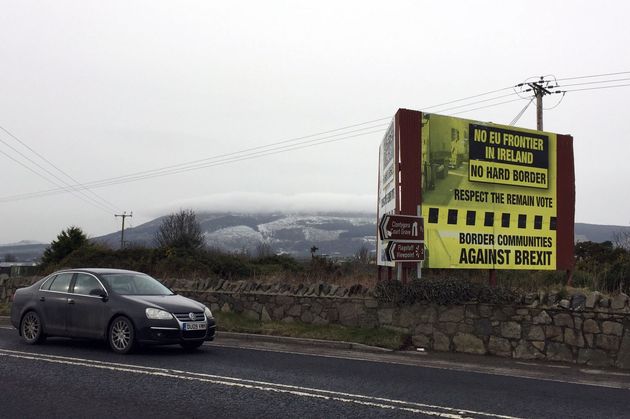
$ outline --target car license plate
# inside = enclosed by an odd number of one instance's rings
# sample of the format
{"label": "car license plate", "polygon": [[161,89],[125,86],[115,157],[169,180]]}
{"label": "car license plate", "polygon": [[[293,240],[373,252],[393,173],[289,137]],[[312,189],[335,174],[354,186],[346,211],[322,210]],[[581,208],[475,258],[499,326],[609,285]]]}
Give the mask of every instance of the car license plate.
{"label": "car license plate", "polygon": [[191,330],[203,330],[207,328],[207,323],[205,322],[201,322],[197,323],[184,323],[183,325],[183,329],[188,331]]}

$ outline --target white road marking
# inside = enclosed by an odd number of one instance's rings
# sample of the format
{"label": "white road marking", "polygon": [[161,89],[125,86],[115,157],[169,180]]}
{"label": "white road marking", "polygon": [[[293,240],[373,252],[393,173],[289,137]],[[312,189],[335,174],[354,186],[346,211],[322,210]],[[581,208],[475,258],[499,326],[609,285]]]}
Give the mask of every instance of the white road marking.
{"label": "white road marking", "polygon": [[140,374],[192,381],[206,382],[211,384],[287,394],[303,397],[307,397],[361,405],[378,408],[403,411],[452,419],[463,419],[469,417],[468,415],[507,419],[517,419],[513,417],[483,412],[479,412],[385,398],[297,386],[208,374],[127,364],[115,363],[79,358],[40,354],[28,352],[0,349],[0,356],[92,368],[121,372]]}

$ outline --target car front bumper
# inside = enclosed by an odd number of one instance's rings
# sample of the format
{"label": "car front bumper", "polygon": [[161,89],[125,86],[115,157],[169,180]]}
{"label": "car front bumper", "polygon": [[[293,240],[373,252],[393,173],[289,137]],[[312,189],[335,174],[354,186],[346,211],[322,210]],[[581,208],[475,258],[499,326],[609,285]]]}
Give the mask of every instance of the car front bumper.
{"label": "car front bumper", "polygon": [[173,344],[203,340],[208,341],[214,340],[216,329],[216,321],[212,318],[207,318],[207,329],[199,330],[186,331],[182,329],[181,325],[175,326],[168,325],[162,326],[149,325],[140,328],[137,332],[136,340],[141,343],[146,344]]}

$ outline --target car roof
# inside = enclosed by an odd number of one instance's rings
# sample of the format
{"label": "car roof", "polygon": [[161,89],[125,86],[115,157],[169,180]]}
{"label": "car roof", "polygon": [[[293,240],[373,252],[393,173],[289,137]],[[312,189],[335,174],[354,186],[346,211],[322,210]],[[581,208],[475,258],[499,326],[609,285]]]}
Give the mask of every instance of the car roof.
{"label": "car roof", "polygon": [[67,269],[61,270],[54,273],[71,272],[83,272],[95,274],[119,274],[123,273],[132,274],[137,274],[141,272],[121,269],[107,268],[73,268],[71,269]]}

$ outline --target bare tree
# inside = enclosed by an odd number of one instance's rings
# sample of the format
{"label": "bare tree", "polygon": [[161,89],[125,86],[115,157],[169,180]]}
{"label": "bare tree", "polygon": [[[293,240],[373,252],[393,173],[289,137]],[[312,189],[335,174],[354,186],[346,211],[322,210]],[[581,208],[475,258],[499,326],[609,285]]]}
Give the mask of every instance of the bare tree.
{"label": "bare tree", "polygon": [[177,213],[172,213],[163,220],[161,225],[155,236],[155,242],[161,248],[199,249],[203,247],[205,242],[203,234],[200,225],[197,221],[195,212],[189,209],[187,210],[181,210]]}
{"label": "bare tree", "polygon": [[364,245],[362,245],[357,251],[355,254],[355,259],[359,262],[363,264],[368,264],[369,262],[370,252],[368,247]]}
{"label": "bare tree", "polygon": [[630,250],[630,230],[619,230],[621,231],[614,232],[613,235],[613,242],[616,247],[625,248],[623,249]]}
{"label": "bare tree", "polygon": [[275,253],[272,247],[269,243],[262,242],[258,244],[257,249],[257,257],[260,258],[264,258],[269,257],[275,255]]}

